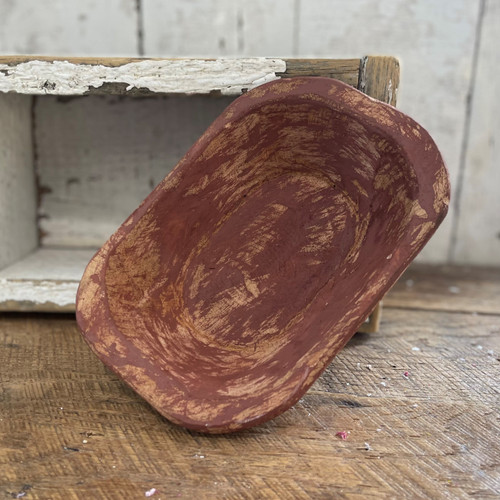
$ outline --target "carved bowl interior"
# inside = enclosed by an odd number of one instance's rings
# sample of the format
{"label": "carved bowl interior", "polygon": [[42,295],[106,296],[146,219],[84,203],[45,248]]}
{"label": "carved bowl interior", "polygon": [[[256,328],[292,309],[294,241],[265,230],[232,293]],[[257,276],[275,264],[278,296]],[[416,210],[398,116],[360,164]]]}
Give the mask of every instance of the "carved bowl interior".
{"label": "carved bowl interior", "polygon": [[261,423],[288,409],[300,398],[349,339],[435,231],[447,211],[449,196],[448,175],[439,152],[428,133],[410,118],[340,82],[324,78],[281,79],[256,88],[234,101],[91,260],[81,281],[77,301],[77,320],[86,340],[98,356],[165,417],[188,428],[209,432],[228,432]]}

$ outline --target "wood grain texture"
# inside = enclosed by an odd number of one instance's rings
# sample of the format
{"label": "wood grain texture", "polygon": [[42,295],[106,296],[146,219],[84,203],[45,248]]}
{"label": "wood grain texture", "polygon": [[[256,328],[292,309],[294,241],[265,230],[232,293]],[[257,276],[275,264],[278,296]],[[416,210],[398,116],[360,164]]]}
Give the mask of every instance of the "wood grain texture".
{"label": "wood grain texture", "polygon": [[[115,58],[77,57],[8,56],[0,56],[0,91],[40,95],[62,95],[66,96],[89,95],[119,95],[142,96],[168,94],[220,94],[237,95],[251,88],[280,77],[315,76],[335,78],[353,86],[358,86],[360,68],[359,59],[280,59],[273,58],[213,59]],[[384,85],[385,58],[374,57],[364,75],[369,75],[372,68],[376,71],[381,86]]]}
{"label": "wood grain texture", "polygon": [[372,97],[394,106],[396,105],[400,74],[399,66],[399,62],[395,57],[383,56],[375,57],[371,56],[367,56],[362,59],[360,69],[358,89]]}
{"label": "wood grain texture", "polygon": [[24,96],[8,96],[0,94],[0,270],[31,252],[38,245],[38,231],[36,221],[37,199],[35,187],[35,174],[33,170],[32,123],[32,102],[30,97]]}
{"label": "wood grain texture", "polygon": [[410,267],[384,299],[384,304],[390,307],[411,308],[455,312],[468,312],[472,314],[500,314],[500,270],[493,268],[461,267],[453,266],[432,266],[419,264]]}
{"label": "wood grain texture", "polygon": [[[174,169],[122,225],[92,259],[82,279],[77,298],[77,319],[86,339],[97,355],[165,416],[192,429],[210,432],[227,432],[255,425],[274,417],[296,402],[353,334],[435,230],[446,213],[449,191],[446,171],[435,145],[427,133],[407,116],[335,79],[299,78],[273,82],[253,90],[233,102],[194,145]],[[201,209],[199,199],[207,201]]]}
{"label": "wood grain texture", "polygon": [[[500,484],[498,382],[500,378],[500,314],[476,316],[468,312],[425,311],[425,305],[434,306],[434,297],[423,292],[414,295],[421,308],[386,308],[379,336],[357,335],[335,359],[310,390],[292,409],[267,424],[229,436],[207,436],[187,431],[168,422],[101,364],[81,339],[73,317],[0,315],[0,490],[7,499],[26,490],[26,498],[45,499],[110,498],[143,498],[146,491],[157,488],[156,498],[267,498],[294,499],[323,498],[440,499],[497,498]],[[439,287],[463,281],[464,275],[456,268],[444,275],[437,271],[422,277]],[[490,277],[466,275],[472,286],[462,292],[472,303],[480,298],[483,280],[488,291]],[[351,431],[346,442],[335,436],[338,431]],[[398,299],[398,289],[393,290],[392,297]],[[412,278],[420,282],[418,272]]]}
{"label": "wood grain texture", "polygon": [[[352,86],[357,87],[360,73],[360,58],[352,59],[285,59],[286,63],[286,71],[282,73],[278,73],[278,76],[285,77],[308,76],[317,76],[337,79]],[[368,72],[372,69],[368,67]]]}
{"label": "wood grain texture", "polygon": [[[399,62],[396,58],[387,56],[366,56],[361,59],[360,64],[357,88],[371,97],[396,107],[397,101],[397,93],[399,86],[400,71]],[[362,333],[373,333],[379,330],[382,312],[382,303],[379,303],[368,319],[368,322],[363,325],[357,330]]]}
{"label": "wood grain texture", "polygon": [[500,52],[498,48],[498,34],[500,30],[500,2],[486,0],[479,48],[477,69],[471,105],[470,127],[468,134],[463,178],[456,222],[456,244],[452,254],[453,261],[458,264],[468,264],[500,266],[500,198],[498,191],[500,184],[500,170],[498,162],[500,155],[500,102],[498,94],[498,69],[500,65]]}
{"label": "wood grain texture", "polygon": [[68,58],[49,60],[41,60],[34,56],[23,62],[12,64],[8,56],[0,66],[0,92],[12,92],[37,95],[60,95],[67,96],[114,93],[136,95],[175,94],[215,94],[238,95],[247,90],[277,78],[275,72],[285,72],[287,63],[280,59],[263,58],[225,59],[158,59],[124,60],[122,64],[117,64],[115,59],[110,65],[94,64],[80,60],[72,61]]}

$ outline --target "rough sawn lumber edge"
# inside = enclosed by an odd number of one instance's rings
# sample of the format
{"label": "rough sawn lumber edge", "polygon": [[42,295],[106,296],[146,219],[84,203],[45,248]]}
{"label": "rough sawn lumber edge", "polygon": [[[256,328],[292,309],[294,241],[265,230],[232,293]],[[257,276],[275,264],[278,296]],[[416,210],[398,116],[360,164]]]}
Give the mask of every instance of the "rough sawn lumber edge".
{"label": "rough sawn lumber edge", "polygon": [[322,76],[336,78],[355,87],[359,79],[359,59],[330,60],[322,59],[241,58],[237,59],[202,59],[186,58],[182,59],[124,58],[77,58],[22,56],[0,56],[0,92],[12,92],[36,95],[64,95],[69,96],[94,94],[127,95],[210,94],[238,95],[261,84],[281,78],[300,76]]}
{"label": "rough sawn lumber edge", "polygon": [[396,58],[389,56],[367,56],[362,58],[360,67],[358,89],[370,96],[393,106],[396,106],[397,97],[397,93],[399,85],[400,69],[399,62]]}

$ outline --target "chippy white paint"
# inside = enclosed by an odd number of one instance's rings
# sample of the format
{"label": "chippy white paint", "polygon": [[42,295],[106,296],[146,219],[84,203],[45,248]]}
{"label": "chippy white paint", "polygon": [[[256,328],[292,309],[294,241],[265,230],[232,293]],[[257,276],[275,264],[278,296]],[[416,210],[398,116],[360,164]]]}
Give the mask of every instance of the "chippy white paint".
{"label": "chippy white paint", "polygon": [[17,308],[11,305],[15,303],[19,304],[19,309],[28,310],[36,310],[41,305],[45,304],[50,305],[50,309],[54,311],[54,306],[68,310],[73,310],[75,306],[75,298],[79,282],[60,282],[50,281],[14,280],[0,279],[0,310],[16,310]]}
{"label": "chippy white paint", "polygon": [[[8,310],[17,309],[30,310],[43,309],[43,305],[47,305],[47,310],[54,310],[54,308],[63,308],[69,311],[74,309],[76,293],[80,279],[87,264],[94,253],[96,249],[38,249],[23,259],[0,271],[0,310]],[[18,303],[17,307],[12,305]]]}
{"label": "chippy white paint", "polygon": [[210,60],[190,59],[156,60],[148,59],[128,63],[114,67],[101,65],[77,64],[67,61],[46,61],[34,60],[11,66],[7,64],[0,64],[0,91],[42,95],[82,95],[107,83],[125,83],[128,91],[137,88],[146,89],[153,93],[169,93],[202,94],[218,91],[225,95],[238,95],[245,89],[249,89],[278,78],[277,73],[286,71],[286,62],[280,59],[260,58],[246,58],[242,59],[220,59]]}

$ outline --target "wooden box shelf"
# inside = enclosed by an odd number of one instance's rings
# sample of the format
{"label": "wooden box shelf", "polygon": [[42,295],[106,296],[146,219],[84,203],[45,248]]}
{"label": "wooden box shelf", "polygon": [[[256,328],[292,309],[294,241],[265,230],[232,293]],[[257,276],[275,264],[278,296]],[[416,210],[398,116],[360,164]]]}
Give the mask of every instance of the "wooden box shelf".
{"label": "wooden box shelf", "polygon": [[[93,254],[151,190],[171,169],[208,126],[234,98],[247,90],[273,79],[297,76],[324,76],[336,78],[358,88],[375,98],[395,105],[399,75],[398,61],[390,57],[370,57],[340,60],[251,58],[241,59],[149,59],[13,57],[1,56],[0,61],[0,311],[74,311],[76,289],[85,266]],[[380,314],[379,306],[363,326],[363,331],[377,331]]]}

